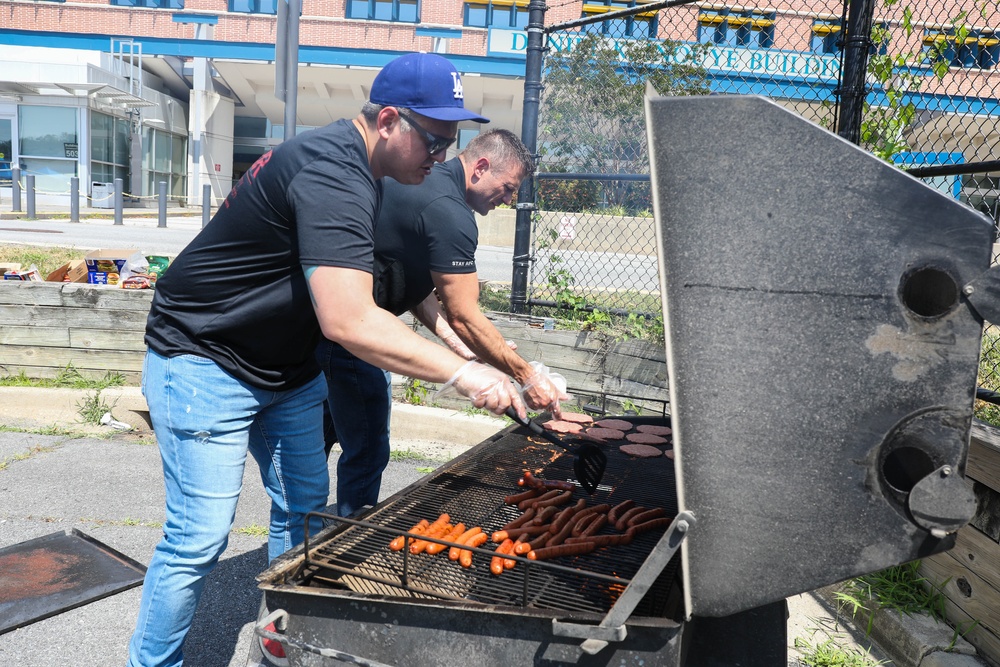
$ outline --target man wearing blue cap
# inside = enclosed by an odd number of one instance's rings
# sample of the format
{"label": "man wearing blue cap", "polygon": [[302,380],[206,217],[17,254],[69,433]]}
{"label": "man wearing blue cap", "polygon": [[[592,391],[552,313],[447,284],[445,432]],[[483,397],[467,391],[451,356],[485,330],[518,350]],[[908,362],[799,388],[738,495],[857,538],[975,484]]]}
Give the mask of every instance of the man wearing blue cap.
{"label": "man wearing blue cap", "polygon": [[409,54],[387,64],[374,81],[369,100],[357,118],[339,121],[288,140],[260,158],[237,183],[210,223],[182,252],[158,282],[147,324],[142,386],[162,457],[166,495],[165,531],[147,570],[137,624],[129,648],[129,667],[174,667],[183,663],[182,649],[204,582],[225,549],[235,515],[247,452],[254,456],[272,503],[267,550],[271,560],[303,540],[305,513],[324,509],[329,489],[322,430],[322,406],[328,389],[313,352],[324,335],[371,364],[410,376],[450,385],[477,405],[501,414],[511,405],[523,414],[525,409],[511,380],[500,372],[419,337],[389,312],[379,309],[372,299],[373,236],[385,175],[408,184],[419,184],[455,139],[458,120],[487,121],[464,109],[460,76],[448,60],[432,54]]}

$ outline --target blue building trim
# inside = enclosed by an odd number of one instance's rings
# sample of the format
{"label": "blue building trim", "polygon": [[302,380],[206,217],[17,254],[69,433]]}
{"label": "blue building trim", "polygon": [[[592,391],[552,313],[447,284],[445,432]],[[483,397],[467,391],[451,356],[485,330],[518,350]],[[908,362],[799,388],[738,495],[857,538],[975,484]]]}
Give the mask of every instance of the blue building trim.
{"label": "blue building trim", "polygon": [[[202,57],[206,58],[274,61],[275,45],[268,43],[229,42],[224,41],[146,37],[137,38],[131,35],[87,34],[56,32],[45,32],[11,29],[0,29],[0,41],[9,45],[103,51],[107,51],[110,38],[136,40],[142,44],[144,54],[152,56]],[[375,67],[381,67],[405,52],[399,51],[379,51],[302,45],[299,49],[300,64],[318,64]],[[524,59],[502,58],[446,54],[447,58],[461,71],[500,76],[524,77]]]}
{"label": "blue building trim", "polygon": [[204,24],[215,25],[218,23],[218,15],[213,15],[197,14],[177,12],[172,15],[172,21],[176,23]]}
{"label": "blue building trim", "polygon": [[434,28],[422,27],[418,25],[415,30],[416,36],[438,38],[461,38],[464,32],[460,29]]}

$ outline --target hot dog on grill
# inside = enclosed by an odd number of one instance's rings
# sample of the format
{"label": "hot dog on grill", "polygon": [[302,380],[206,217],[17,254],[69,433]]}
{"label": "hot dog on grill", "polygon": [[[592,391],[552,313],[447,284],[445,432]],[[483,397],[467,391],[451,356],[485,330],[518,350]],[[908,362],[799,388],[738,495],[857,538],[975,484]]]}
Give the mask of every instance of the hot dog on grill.
{"label": "hot dog on grill", "polygon": [[[479,532],[472,536],[466,543],[466,545],[473,548],[477,548],[487,541],[488,536],[484,532]],[[472,552],[466,548],[460,551],[459,562],[462,567],[471,567],[472,563]]]}
{"label": "hot dog on grill", "polygon": [[520,527],[527,523],[530,520],[534,518],[536,511],[534,508],[530,508],[520,516],[502,527],[501,530],[507,530]]}
{"label": "hot dog on grill", "polygon": [[504,498],[504,503],[508,505],[517,505],[521,502],[529,499],[536,498],[541,492],[537,489],[532,488],[520,493],[509,495]]}
{"label": "hot dog on grill", "polygon": [[530,551],[527,557],[532,560],[544,560],[564,556],[574,556],[589,553],[595,549],[595,544],[591,541],[582,542],[569,543]]}
{"label": "hot dog on grill", "polygon": [[630,527],[639,524],[647,522],[653,519],[665,516],[666,512],[663,508],[654,508],[637,514],[632,516],[626,521],[626,525]]}
{"label": "hot dog on grill", "polygon": [[615,528],[620,531],[624,531],[627,527],[627,521],[634,516],[647,510],[647,508],[637,506],[628,510],[618,518],[615,524]]}
{"label": "hot dog on grill", "polygon": [[[463,545],[467,544],[472,537],[478,534],[483,534],[481,527],[477,526],[469,529],[462,534],[457,539],[453,540],[456,544]],[[458,547],[451,547],[449,551],[449,560],[459,560],[460,554],[462,550]]]}
{"label": "hot dog on grill", "polygon": [[501,574],[505,568],[504,567],[504,560],[501,556],[511,552],[514,545],[514,541],[508,538],[501,543],[497,548],[495,552],[497,555],[492,558],[490,565],[490,570],[492,574],[497,575]]}
{"label": "hot dog on grill", "polygon": [[631,509],[636,505],[634,500],[629,499],[613,507],[608,513],[608,519],[611,524],[615,524],[620,517],[621,514]]}
{"label": "hot dog on grill", "polygon": [[580,499],[576,504],[561,511],[553,520],[549,529],[552,534],[558,533],[564,526],[567,522],[571,521],[574,515],[586,508],[586,500]]}
{"label": "hot dog on grill", "polygon": [[[408,532],[419,535],[424,533],[426,529],[430,524],[429,520],[423,519],[410,528]],[[399,535],[390,542],[389,548],[394,551],[398,551],[403,549],[405,544],[406,539],[406,535]]]}
{"label": "hot dog on grill", "polygon": [[[440,539],[452,542],[465,532],[466,528],[464,523],[458,523],[440,536]],[[431,542],[425,547],[425,552],[432,555],[442,552],[448,546],[441,543]]]}

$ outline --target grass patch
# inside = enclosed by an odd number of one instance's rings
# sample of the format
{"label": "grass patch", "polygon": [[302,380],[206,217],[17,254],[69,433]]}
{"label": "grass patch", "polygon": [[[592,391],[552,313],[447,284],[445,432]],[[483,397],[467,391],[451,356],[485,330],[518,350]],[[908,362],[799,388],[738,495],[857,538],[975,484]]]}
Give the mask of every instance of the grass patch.
{"label": "grass patch", "polygon": [[37,445],[30,448],[26,451],[0,460],[0,471],[7,469],[11,463],[15,463],[21,461],[26,460],[39,453],[44,452],[53,451],[54,447],[48,447]]}
{"label": "grass patch", "polygon": [[[1000,391],[1000,329],[994,326],[990,326],[984,331],[977,381],[979,387],[995,391]],[[1000,406],[977,399],[974,404],[974,414],[976,418],[995,426],[1000,426]]]}
{"label": "grass patch", "polygon": [[885,663],[881,661],[876,661],[869,653],[854,649],[841,648],[834,637],[821,641],[812,641],[802,638],[795,638],[794,647],[801,654],[798,659],[800,663],[809,667],[876,667]]}
{"label": "grass patch", "polygon": [[67,262],[74,259],[82,259],[87,251],[75,248],[36,246],[12,244],[0,244],[0,261],[6,263],[11,262],[20,263],[23,269],[27,269],[34,263],[43,277],[47,275]]}
{"label": "grass patch", "polygon": [[259,537],[261,538],[269,536],[269,528],[255,524],[250,524],[252,525],[233,529],[233,532],[237,534],[247,535],[253,537]]}
{"label": "grass patch", "polygon": [[390,461],[400,462],[413,461],[424,461],[428,459],[424,454],[410,450],[392,450],[389,457]]}
{"label": "grass patch", "polygon": [[16,375],[0,376],[0,386],[15,387],[62,388],[102,390],[106,388],[124,386],[126,383],[125,376],[121,373],[109,371],[102,377],[98,379],[85,378],[72,364],[68,364],[53,378],[30,378],[22,371]]}
{"label": "grass patch", "polygon": [[[855,617],[864,609],[891,609],[908,615],[921,614],[928,615],[941,622],[945,622],[945,598],[939,587],[917,573],[921,561],[914,561],[902,565],[892,567],[851,580],[845,586],[842,591],[836,593],[835,599]],[[870,613],[868,617],[867,635],[871,632],[874,613]]]}

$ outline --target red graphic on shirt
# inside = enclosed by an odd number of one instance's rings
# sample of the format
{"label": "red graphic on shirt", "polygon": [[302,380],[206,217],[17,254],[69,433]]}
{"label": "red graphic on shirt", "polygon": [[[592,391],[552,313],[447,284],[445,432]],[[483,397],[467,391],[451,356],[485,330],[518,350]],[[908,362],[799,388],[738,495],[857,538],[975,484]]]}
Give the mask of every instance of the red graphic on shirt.
{"label": "red graphic on shirt", "polygon": [[234,186],[224,202],[223,205],[228,208],[231,200],[234,200],[238,193],[238,189],[243,185],[244,181],[248,183],[256,177],[261,168],[270,160],[272,152],[268,151],[255,161],[252,166],[248,169]]}

